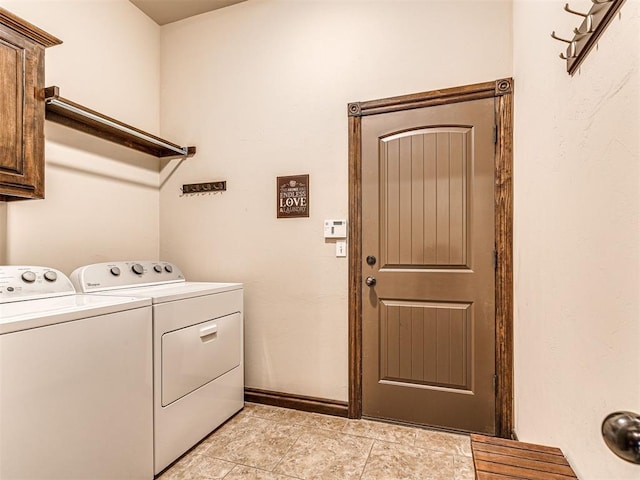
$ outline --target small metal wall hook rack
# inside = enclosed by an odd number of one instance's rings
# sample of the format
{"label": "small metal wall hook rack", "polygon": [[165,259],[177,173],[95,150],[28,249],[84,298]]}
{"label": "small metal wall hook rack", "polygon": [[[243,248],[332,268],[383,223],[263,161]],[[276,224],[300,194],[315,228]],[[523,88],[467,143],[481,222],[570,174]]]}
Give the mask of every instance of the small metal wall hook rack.
{"label": "small metal wall hook rack", "polygon": [[183,184],[180,190],[181,192],[181,196],[197,194],[198,195],[202,195],[213,194],[226,191],[227,189],[227,181],[213,181],[211,182],[206,182],[191,184]]}
{"label": "small metal wall hook rack", "polygon": [[583,18],[582,23],[573,30],[573,37],[570,41],[556,35],[555,31],[551,33],[551,37],[557,40],[568,44],[565,52],[560,54],[560,58],[566,61],[567,67],[567,71],[571,76],[575,73],[590,51],[596,44],[601,35],[620,9],[625,0],[592,0],[592,5],[588,13],[584,13],[571,9],[568,3],[565,5],[564,10],[569,13]]}

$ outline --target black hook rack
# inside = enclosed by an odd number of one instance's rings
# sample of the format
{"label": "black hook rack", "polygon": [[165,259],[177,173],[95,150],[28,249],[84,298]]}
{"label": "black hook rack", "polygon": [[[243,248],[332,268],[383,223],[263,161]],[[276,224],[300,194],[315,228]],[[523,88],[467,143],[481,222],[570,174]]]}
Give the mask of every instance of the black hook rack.
{"label": "black hook rack", "polygon": [[592,6],[587,14],[570,9],[568,2],[563,9],[567,12],[582,17],[583,21],[579,27],[574,28],[573,32],[574,36],[571,40],[564,39],[556,35],[555,31],[551,33],[552,38],[568,44],[565,52],[560,54],[560,58],[566,61],[567,67],[567,71],[571,76],[575,73],[590,51],[596,44],[598,40],[623,4],[625,0],[592,0]]}

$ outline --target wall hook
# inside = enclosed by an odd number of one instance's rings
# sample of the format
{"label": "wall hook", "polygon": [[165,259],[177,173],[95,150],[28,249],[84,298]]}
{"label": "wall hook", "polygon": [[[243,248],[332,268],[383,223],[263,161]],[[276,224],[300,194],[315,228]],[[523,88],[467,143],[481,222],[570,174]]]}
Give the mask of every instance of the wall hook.
{"label": "wall hook", "polygon": [[573,32],[576,36],[580,38],[585,36],[586,35],[593,33],[593,26],[591,22],[587,22],[586,29],[587,30],[583,32],[578,29],[580,28],[574,28]]}
{"label": "wall hook", "polygon": [[570,51],[568,57],[567,55],[566,57],[564,53],[560,53],[559,56],[561,59],[566,60],[571,59],[576,57],[576,53],[575,49]]}
{"label": "wall hook", "polygon": [[576,48],[576,40],[567,40],[557,36],[554,30],[550,36],[554,39],[568,44],[566,52],[566,56],[562,53],[559,55],[561,59],[566,60],[569,58],[575,58],[577,49]]}
{"label": "wall hook", "polygon": [[573,40],[569,40],[561,38],[556,35],[555,31],[552,31],[551,36],[553,39],[569,44],[573,43]]}
{"label": "wall hook", "polygon": [[568,3],[566,3],[564,9],[566,12],[583,17],[586,20],[583,22],[584,30],[580,30],[578,27],[573,30],[576,35],[585,35],[593,32],[593,15],[590,13],[585,14],[571,9]]}
{"label": "wall hook", "polygon": [[568,12],[582,17],[586,17],[590,16],[590,14],[586,14],[573,10],[570,8],[568,3],[566,3],[564,9],[564,10]]}

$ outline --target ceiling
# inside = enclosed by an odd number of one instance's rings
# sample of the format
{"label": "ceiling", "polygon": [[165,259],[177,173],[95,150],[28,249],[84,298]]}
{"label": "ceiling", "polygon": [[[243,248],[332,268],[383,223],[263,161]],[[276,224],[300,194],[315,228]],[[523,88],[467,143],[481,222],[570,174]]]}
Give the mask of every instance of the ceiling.
{"label": "ceiling", "polygon": [[157,23],[163,25],[177,21],[189,17],[225,7],[242,2],[247,0],[129,0],[136,6]]}

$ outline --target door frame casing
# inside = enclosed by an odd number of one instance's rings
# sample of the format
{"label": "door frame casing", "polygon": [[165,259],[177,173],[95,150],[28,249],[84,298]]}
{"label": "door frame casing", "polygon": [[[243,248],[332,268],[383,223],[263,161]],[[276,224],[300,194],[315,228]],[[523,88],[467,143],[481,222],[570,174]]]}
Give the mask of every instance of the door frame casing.
{"label": "door frame casing", "polygon": [[514,423],[513,400],[513,185],[513,78],[507,78],[494,81],[364,102],[348,103],[349,153],[349,365],[349,393],[348,412],[349,418],[361,418],[362,414],[362,210],[362,143],[361,125],[362,117],[404,110],[462,102],[494,97],[496,127],[494,193],[496,266],[495,275],[495,336],[497,385],[496,390],[496,436],[512,438]]}

